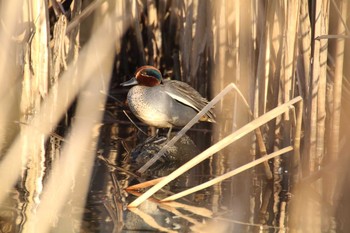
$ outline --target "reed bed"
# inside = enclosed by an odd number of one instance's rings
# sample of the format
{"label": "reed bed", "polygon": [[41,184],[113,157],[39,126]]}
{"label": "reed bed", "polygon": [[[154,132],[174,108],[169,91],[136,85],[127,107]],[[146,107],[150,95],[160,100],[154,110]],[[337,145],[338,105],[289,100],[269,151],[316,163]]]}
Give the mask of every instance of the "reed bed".
{"label": "reed bed", "polygon": [[[350,215],[347,165],[349,156],[350,81],[349,50],[349,4],[347,0],[286,0],[276,1],[254,0],[214,1],[188,0],[172,1],[134,0],[130,1],[86,0],[44,1],[12,0],[0,2],[0,90],[2,113],[0,117],[0,205],[19,209],[26,217],[18,217],[20,224],[3,220],[8,218],[0,213],[0,231],[25,232],[49,232],[53,229],[63,232],[81,230],[83,213],[71,214],[76,210],[65,207],[65,203],[74,201],[81,210],[85,205],[103,122],[103,111],[112,101],[118,110],[122,101],[116,104],[110,96],[120,93],[119,83],[128,79],[139,66],[148,64],[158,67],[164,75],[188,83],[209,99],[225,89],[225,98],[215,98],[216,123],[207,131],[211,133],[211,146],[202,141],[208,149],[203,151],[194,165],[204,160],[211,176],[218,177],[235,168],[260,160],[272,153],[270,161],[256,166],[232,182],[231,191],[237,195],[225,199],[228,209],[239,210],[232,221],[241,222],[247,232],[255,226],[276,227],[282,231],[300,232],[309,231],[316,232],[327,231],[348,232],[350,228],[346,220]],[[134,208],[175,177],[166,176],[149,185],[155,185],[129,205]],[[221,183],[210,188],[215,195],[207,202],[218,207],[227,191]],[[116,136],[131,131],[118,121],[110,133]],[[121,206],[116,213],[114,206],[108,208],[115,224],[121,224]],[[57,216],[69,212],[75,220],[61,219],[57,221]],[[274,157],[281,149],[293,147],[293,151]],[[115,153],[105,160],[112,164],[121,154]],[[239,89],[239,93],[226,90],[232,84]],[[116,177],[108,188],[120,186]],[[133,208],[134,213],[147,217],[141,210]],[[178,211],[167,206],[167,211],[181,215]],[[217,211],[214,207],[207,216],[216,220],[212,213]],[[230,144],[245,134],[239,144]],[[202,230],[204,226],[189,218],[194,223]],[[170,231],[154,223],[159,230]],[[249,207],[248,215],[241,206]],[[13,203],[12,197],[17,195],[17,202]],[[149,164],[140,171],[149,169]],[[183,174],[176,170],[176,176]]]}

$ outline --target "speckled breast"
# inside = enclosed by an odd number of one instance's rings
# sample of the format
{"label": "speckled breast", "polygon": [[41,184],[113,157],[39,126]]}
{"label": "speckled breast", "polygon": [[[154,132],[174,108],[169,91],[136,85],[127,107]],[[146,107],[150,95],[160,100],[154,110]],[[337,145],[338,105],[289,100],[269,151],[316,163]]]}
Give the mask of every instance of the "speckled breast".
{"label": "speckled breast", "polygon": [[138,86],[134,86],[129,92],[127,97],[128,103],[130,109],[137,118],[141,121],[151,126],[162,128],[167,128],[172,127],[171,121],[173,121],[172,117],[169,113],[168,109],[172,103],[166,103],[170,101],[168,95],[162,91],[161,88],[155,87]]}

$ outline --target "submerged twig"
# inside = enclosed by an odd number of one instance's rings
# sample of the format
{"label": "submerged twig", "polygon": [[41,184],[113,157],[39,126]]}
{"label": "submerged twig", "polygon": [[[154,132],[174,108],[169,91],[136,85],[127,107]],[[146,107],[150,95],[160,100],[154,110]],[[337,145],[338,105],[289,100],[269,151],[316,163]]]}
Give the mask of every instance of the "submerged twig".
{"label": "submerged twig", "polygon": [[131,176],[136,178],[140,178],[139,176],[129,171],[114,164],[107,159],[101,155],[97,155],[99,156],[97,158],[105,162],[107,166],[109,166],[117,170],[125,173]]}
{"label": "submerged twig", "polygon": [[110,98],[114,100],[119,104],[121,104],[119,105],[123,104],[123,102],[119,100],[105,91],[106,90],[101,90],[100,93],[105,95]]}
{"label": "submerged twig", "polygon": [[137,125],[126,112],[124,109],[123,112],[133,125],[141,132],[145,135],[147,136],[147,132],[146,134],[142,129],[137,126]]}

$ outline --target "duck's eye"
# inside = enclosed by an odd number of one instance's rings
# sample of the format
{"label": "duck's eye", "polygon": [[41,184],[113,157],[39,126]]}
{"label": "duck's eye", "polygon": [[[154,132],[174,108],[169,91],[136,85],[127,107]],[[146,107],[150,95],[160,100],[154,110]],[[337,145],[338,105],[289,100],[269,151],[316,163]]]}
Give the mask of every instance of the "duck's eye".
{"label": "duck's eye", "polygon": [[141,71],[141,73],[140,74],[144,76],[149,76],[149,74],[145,71]]}
{"label": "duck's eye", "polygon": [[153,71],[151,70],[146,70],[142,72],[143,75],[148,76],[155,76]]}

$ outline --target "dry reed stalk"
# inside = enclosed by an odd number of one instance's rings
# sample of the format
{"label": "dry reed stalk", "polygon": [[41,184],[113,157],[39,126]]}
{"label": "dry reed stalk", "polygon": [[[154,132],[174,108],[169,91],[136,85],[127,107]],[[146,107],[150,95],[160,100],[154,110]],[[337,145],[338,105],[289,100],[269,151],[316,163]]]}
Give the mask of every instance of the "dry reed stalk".
{"label": "dry reed stalk", "polygon": [[[283,66],[283,75],[284,75],[282,83],[283,87],[283,101],[286,102],[290,100],[294,93],[295,75],[294,77],[295,70],[295,66],[297,46],[297,37],[299,17],[300,7],[300,0],[294,0],[292,1],[284,1],[284,7],[286,11],[285,20],[284,19],[285,25],[285,32],[284,30],[285,38],[285,48]],[[289,121],[289,114],[284,114],[284,121]],[[283,139],[289,141],[288,137]]]}
{"label": "dry reed stalk", "polygon": [[180,39],[181,63],[182,61],[182,80],[185,80],[186,82],[190,82],[190,63],[192,47],[193,24],[194,4],[192,3],[187,2],[184,4],[188,4],[190,5],[186,5],[184,18],[185,22],[184,23],[180,23],[180,26],[182,31]]}
{"label": "dry reed stalk", "polygon": [[[57,97],[57,87],[55,85],[58,81],[60,75],[63,70],[67,69],[67,60],[66,48],[69,47],[71,51],[72,43],[66,43],[66,37],[67,19],[65,15],[61,14],[53,27],[53,32],[52,39],[50,42],[51,48],[49,51],[49,86],[51,94],[54,96],[54,102],[51,108],[55,108],[60,101]],[[49,151],[47,158],[50,163],[56,159],[60,156],[60,145],[61,143],[59,139],[53,136],[50,136]],[[47,116],[52,119],[54,118],[54,111],[50,110]]]}
{"label": "dry reed stalk", "polygon": [[[31,55],[31,59],[30,64],[33,70],[32,73],[33,77],[31,78],[34,79],[32,86],[35,89],[31,91],[37,92],[40,97],[43,98],[47,95],[48,91],[49,61],[48,62],[49,48],[49,41],[50,37],[49,33],[48,10],[47,4],[45,0],[41,0],[30,3],[32,1],[28,1],[30,14],[27,19],[29,21],[33,21],[35,25],[36,31],[32,38],[30,51]],[[39,98],[37,96],[33,98],[34,101],[35,98]],[[23,99],[22,99],[22,101],[28,101]]]}
{"label": "dry reed stalk", "polygon": [[[340,38],[348,37],[350,34],[350,30],[348,26],[347,25],[346,21],[347,17],[346,16],[345,18],[343,14],[346,13],[345,16],[347,15],[346,10],[347,12],[347,6],[346,1],[344,6],[343,3],[341,0],[338,0],[338,5],[335,0],[331,0],[331,2],[336,12],[339,17],[339,24],[341,21],[342,26],[339,27],[344,27],[345,32],[344,30],[343,34],[336,34],[336,36],[340,36]],[[340,5],[339,7],[337,6]]]}
{"label": "dry reed stalk", "polygon": [[[235,41],[235,45],[237,49],[234,57],[236,66],[233,66],[234,70],[229,72],[235,72],[236,76],[235,79],[236,79],[235,83],[252,104],[252,98],[249,88],[253,85],[256,72],[256,60],[253,54],[255,53],[254,49],[254,45],[252,17],[253,13],[252,12],[253,0],[248,0],[246,1],[234,1],[233,7],[236,8],[234,15],[236,19],[234,32],[237,31],[236,38],[234,36],[231,40]],[[249,121],[249,113],[245,111],[245,107],[239,104],[239,101],[236,93],[235,95],[233,104],[233,120],[231,128],[232,130],[236,130]],[[249,195],[251,187],[246,185],[250,180],[252,173],[248,173],[246,176],[232,187],[237,186],[237,187],[243,185],[242,191],[236,194],[240,196],[239,201],[234,201],[232,198],[232,203],[235,209],[244,204],[249,205],[250,203],[250,199]],[[241,157],[236,160],[236,158],[228,157],[227,160],[232,163],[241,162],[245,163],[250,160],[248,156],[238,156]],[[242,155],[254,156],[254,153],[250,153],[250,148],[242,146],[239,150]],[[227,152],[236,153],[235,148],[232,144],[227,150]],[[250,138],[246,138],[242,140],[242,145],[252,142]],[[222,187],[223,197],[225,194],[225,185],[215,186],[218,187]],[[218,203],[222,203],[220,199],[222,196],[218,196]]]}
{"label": "dry reed stalk", "polygon": [[[320,60],[318,59],[320,56],[320,41],[316,40],[313,40],[313,49],[312,59],[313,61],[311,71],[310,87],[308,95],[309,97],[307,105],[308,113],[308,130],[307,128],[308,135],[307,144],[307,148],[308,168],[309,172],[313,172],[317,169],[316,164],[317,159],[316,158],[316,152],[317,130],[317,111],[318,93],[320,74]],[[317,35],[321,35],[321,18],[319,17],[321,14],[321,4],[314,3],[316,4],[313,16],[315,23],[313,30],[313,36]]]}
{"label": "dry reed stalk", "polygon": [[147,1],[146,6],[147,4],[147,14],[148,18],[147,35],[149,39],[149,40],[146,47],[148,52],[147,60],[147,64],[152,64],[156,67],[159,67],[160,59],[162,55],[157,53],[157,52],[161,47],[162,41],[160,29],[159,27],[160,23],[158,23],[157,16],[156,2],[154,0],[152,1]]}
{"label": "dry reed stalk", "polygon": [[[321,53],[321,46],[320,41],[315,40],[315,37],[321,35],[322,23],[322,5],[321,1],[313,1],[311,9],[312,35],[312,39],[311,47],[312,47],[310,77],[309,84],[305,83],[307,92],[306,97],[307,120],[306,129],[306,142],[305,151],[306,155],[304,160],[306,172],[313,172],[318,169],[317,162],[318,162],[316,150],[317,148],[317,139],[321,132],[318,132],[317,126],[318,120],[318,104],[322,97],[322,93],[319,93],[319,87],[321,76],[321,63],[320,59]],[[306,213],[305,219],[313,229],[317,229],[319,232],[321,226],[318,218],[314,218],[314,214],[320,213],[320,207],[313,202],[307,202],[303,207]],[[307,36],[305,39],[308,40]]]}
{"label": "dry reed stalk", "polygon": [[67,46],[65,42],[66,37],[67,19],[65,15],[60,15],[54,27],[52,43],[53,44],[52,53],[52,62],[50,82],[50,86],[53,86],[58,80],[60,74],[63,69],[67,69],[67,65],[66,58],[67,54],[65,52],[65,46]]}
{"label": "dry reed stalk", "polygon": [[299,33],[300,40],[299,45],[299,52],[301,61],[299,65],[300,71],[298,76],[298,86],[300,94],[302,95],[305,101],[308,101],[308,96],[307,94],[309,90],[310,76],[310,70],[311,48],[311,27],[309,17],[308,0],[301,0],[300,18]]}
{"label": "dry reed stalk", "polygon": [[296,120],[294,133],[293,142],[293,148],[294,154],[292,160],[292,167],[294,171],[294,182],[298,181],[301,175],[300,164],[301,159],[300,154],[301,154],[300,150],[300,146],[302,129],[303,106],[303,101],[301,101],[296,104]]}
{"label": "dry reed stalk", "polygon": [[268,219],[269,204],[273,193],[273,186],[271,185],[265,185],[261,192],[261,202],[259,210],[259,217],[258,222],[261,224],[266,224],[266,220]]}
{"label": "dry reed stalk", "polygon": [[[8,149],[16,136],[19,126],[13,121],[19,121],[19,107],[18,109],[21,86],[19,77],[21,77],[23,71],[18,67],[18,63],[23,66],[24,62],[23,57],[19,57],[14,51],[19,50],[24,51],[20,48],[28,47],[29,45],[31,36],[34,31],[34,27],[32,22],[26,22],[20,23],[21,15],[21,11],[23,4],[23,0],[16,0],[12,1],[2,1],[0,7],[0,43],[2,47],[0,51],[0,102],[2,113],[0,116],[0,151],[3,152]],[[5,153],[1,153],[1,158]]]}
{"label": "dry reed stalk", "polygon": [[[225,75],[233,66],[231,58],[233,49],[228,49],[232,42],[230,37],[230,33],[235,27],[232,22],[234,19],[227,20],[230,14],[233,14],[232,9],[233,2],[223,0],[219,0],[211,3],[216,9],[212,11],[214,28],[213,26],[213,42],[212,46],[213,54],[213,58],[216,64],[211,72],[212,79],[210,84],[212,88],[213,93],[217,93],[222,90],[226,86],[228,82],[233,82],[235,78],[233,75],[227,76]],[[215,132],[214,138],[222,139],[227,132],[226,119],[231,117],[232,112],[226,114],[226,110],[230,111],[231,109],[232,103],[227,103],[224,99],[217,104],[216,103],[215,112],[220,112],[217,116],[217,121],[222,123],[217,124],[214,126]],[[222,174],[224,171],[223,165],[227,159],[226,157],[220,156],[219,157],[210,159],[209,164],[209,173],[213,175],[216,174]],[[218,206],[220,195],[222,192],[222,187],[217,185],[213,191],[217,195],[213,195],[210,199],[210,202],[214,208]],[[221,121],[220,117],[224,118],[224,121]],[[227,125],[231,123],[231,121],[227,121]],[[235,14],[237,19],[238,14]]]}
{"label": "dry reed stalk", "polygon": [[[235,3],[238,4],[238,1],[234,2],[219,0],[211,3],[215,8],[211,12],[214,28],[206,30],[213,30],[213,44],[210,43],[210,36],[207,37],[208,43],[212,45],[213,58],[215,62],[215,65],[211,71],[212,80],[210,84],[212,88],[213,93],[217,93],[222,90],[227,84],[234,81],[237,75],[233,75],[232,70],[234,65],[232,60],[232,56],[238,56],[236,50],[235,52],[236,46],[231,37],[232,31],[239,33],[234,22],[240,16],[233,11],[232,7]],[[232,108],[234,105],[229,99],[224,99],[215,105],[215,112],[221,114],[217,114],[217,122],[219,123],[214,125],[214,138],[222,139],[229,129],[228,125],[233,123],[236,120],[231,121],[232,117]],[[226,164],[227,158],[223,156],[217,156],[219,157],[209,159],[209,174],[214,175],[225,173],[223,164]],[[210,198],[210,202],[214,208],[218,207],[219,200],[222,193],[222,186],[216,186],[213,191],[214,195]],[[224,74],[231,72],[229,76]],[[235,46],[235,48],[230,48],[231,46]],[[235,11],[239,11],[238,7]],[[229,20],[227,18],[231,15]],[[235,15],[235,18],[231,16]]]}
{"label": "dry reed stalk", "polygon": [[[317,129],[316,156],[317,162],[316,160],[317,166],[321,166],[321,164],[325,151],[325,135],[326,113],[326,94],[327,72],[327,66],[328,44],[328,40],[321,40],[320,43],[320,75],[318,96]],[[322,8],[320,14],[320,19],[321,35],[328,35],[329,13],[329,0],[323,0],[322,4]],[[318,35],[315,35],[316,38]]]}
{"label": "dry reed stalk", "polygon": [[319,40],[326,39],[350,39],[350,36],[346,35],[322,35],[317,37],[315,38]]}
{"label": "dry reed stalk", "polygon": [[[258,128],[255,130],[256,140],[258,145],[260,156],[262,157],[266,155],[267,155],[267,151],[263,138],[262,133],[260,128]],[[230,84],[233,85],[235,92],[240,98],[246,108],[246,109],[248,113],[252,118],[252,119],[256,119],[255,118],[247,101],[243,94],[234,83]],[[268,180],[272,179],[272,173],[270,169],[270,167],[267,161],[264,161],[263,163],[265,175]]]}
{"label": "dry reed stalk", "polygon": [[[285,74],[285,62],[287,55],[286,31],[287,25],[287,12],[286,1],[278,1],[276,7],[274,14],[274,23],[271,42],[272,42],[273,58],[272,61],[273,83],[272,98],[271,106],[278,106],[284,102]],[[276,156],[273,160],[272,173],[273,171],[273,179],[272,183],[273,187],[272,200],[273,222],[277,223],[280,209],[281,195],[282,189],[283,177],[279,171],[283,170],[282,163],[282,159]],[[272,125],[269,136],[270,140],[270,145],[273,149],[273,151],[277,151],[283,146],[284,132],[284,126],[288,127],[288,121],[286,125],[283,124],[283,116],[277,116]],[[285,130],[289,133],[288,129]]]}
{"label": "dry reed stalk", "polygon": [[274,16],[276,8],[276,0],[267,5],[267,11],[266,13],[264,29],[261,36],[260,41],[259,55],[257,67],[256,83],[255,96],[255,101],[254,117],[258,117],[266,112],[267,90],[269,84],[269,80],[271,52],[270,45],[274,38],[271,38],[271,33],[273,30],[274,20]]}
{"label": "dry reed stalk", "polygon": [[[331,125],[329,139],[329,151],[327,155],[327,162],[331,163],[337,160],[339,156],[340,146],[340,124],[342,95],[343,81],[343,73],[345,46],[345,39],[338,39],[335,41],[334,56],[334,78],[333,101],[333,106],[331,117]],[[331,0],[337,12],[338,20],[336,31],[336,35],[343,35],[350,31],[348,30],[346,25],[348,1],[341,0],[335,1]],[[325,179],[324,185],[328,188],[325,191],[325,196],[328,201],[332,204],[336,201],[334,197],[336,193],[336,186],[338,177],[337,174],[329,174]]]}
{"label": "dry reed stalk", "polygon": [[[252,0],[247,0],[245,1],[236,1],[239,6],[239,29],[239,41],[238,48],[239,62],[236,73],[238,75],[236,78],[236,84],[243,93],[247,96],[249,95],[249,90],[250,86],[254,83],[254,78],[256,73],[255,62],[255,58],[253,58],[253,51],[252,26]],[[235,112],[233,116],[236,117],[236,125],[234,125],[233,129],[237,129],[237,125],[242,125],[246,123],[249,116],[249,114],[241,110],[245,109],[235,103]],[[236,103],[238,98],[235,98]]]}
{"label": "dry reed stalk", "polygon": [[[29,27],[25,30],[30,30],[29,21],[35,24],[36,31],[28,45],[25,43],[23,47],[23,53],[18,54],[19,58],[24,55],[25,62],[23,66],[22,96],[20,102],[20,109],[21,113],[20,122],[26,123],[21,125],[21,133],[25,132],[26,124],[33,117],[34,113],[40,111],[41,101],[48,93],[49,67],[48,59],[49,49],[48,43],[49,39],[47,11],[48,9],[44,1],[25,1],[23,8],[22,24]],[[27,165],[26,175],[22,177],[25,188],[28,193],[28,197],[27,202],[22,211],[25,213],[28,218],[33,217],[33,211],[37,206],[35,200],[39,199],[43,188],[43,182],[45,171],[45,140],[44,135],[39,132],[34,132],[36,135],[29,135],[22,134],[24,140],[22,145],[23,165]],[[30,231],[27,227],[29,225],[23,224],[23,232]]]}
{"label": "dry reed stalk", "polygon": [[168,202],[158,203],[163,206],[164,205],[179,209],[181,209],[187,212],[188,212],[201,216],[208,218],[212,218],[214,215],[213,211],[206,208],[189,205],[178,202],[172,201],[174,202]]}
{"label": "dry reed stalk", "polygon": [[[283,41],[281,47],[282,51],[281,77],[280,81],[281,85],[281,96],[284,102],[289,101],[294,96],[295,72],[295,67],[297,47],[297,36],[300,8],[300,0],[294,0],[292,1],[284,0],[280,7],[282,7],[281,11],[284,11],[282,22],[282,28]],[[285,167],[282,167],[280,157],[276,157],[274,160],[274,210],[276,214],[276,220],[282,228],[284,227],[285,215],[285,211],[281,208],[286,205],[285,201],[285,197],[282,192],[282,185],[288,186],[287,189],[290,188],[289,184],[290,180],[287,178],[279,175],[278,171],[282,169],[288,169],[288,165],[292,158],[289,156],[284,159],[286,164]],[[276,144],[275,148],[282,146],[286,146],[292,144],[291,135],[291,129],[290,114],[286,112],[281,120],[283,124],[282,128],[278,127],[278,134],[282,134],[281,144]]]}
{"label": "dry reed stalk", "polygon": [[[272,119],[288,110],[294,104],[301,101],[301,97],[297,97],[286,103],[281,105],[272,110],[260,117],[254,120],[242,127],[238,130],[231,134],[212,146],[198,155],[194,158],[173,172],[138,198],[127,207],[136,207],[168,183],[187,171],[191,168],[209,157],[215,153],[221,150],[235,141],[241,138],[262,125],[266,123]],[[204,112],[205,108],[204,109],[200,112]],[[228,87],[223,90],[229,89]]]}
{"label": "dry reed stalk", "polygon": [[177,199],[193,193],[206,188],[214,185],[226,179],[230,178],[255,166],[269,160],[270,159],[275,157],[293,150],[294,149],[290,146],[260,158],[246,164],[222,175],[202,184],[196,186],[179,193],[173,195],[161,200],[163,202],[176,200]]}
{"label": "dry reed stalk", "polygon": [[144,46],[142,36],[142,32],[141,32],[139,23],[140,21],[140,16],[139,7],[140,9],[139,2],[136,0],[132,0],[131,4],[132,4],[129,14],[133,16],[133,28],[135,32],[136,40],[139,53],[138,55],[142,65],[146,65],[146,60],[144,50]]}
{"label": "dry reed stalk", "polygon": [[[275,4],[274,5],[270,12],[268,16],[267,16],[271,23],[271,26],[268,41],[269,39],[270,45],[270,78],[269,83],[271,88],[267,89],[268,93],[267,97],[269,104],[265,109],[270,109],[281,104],[283,102],[281,96],[281,79],[283,76],[282,72],[283,68],[282,63],[283,59],[283,45],[284,47],[283,33],[284,13],[283,15],[284,9],[280,7],[281,2],[277,1],[270,4]],[[269,125],[269,129],[267,133],[267,138],[269,139],[267,142],[268,148],[272,149],[276,143],[279,144],[280,134],[280,128],[281,116],[279,116]],[[276,181],[276,187],[279,185],[275,175],[279,167],[279,159],[274,159],[273,170],[272,169],[273,176]],[[278,150],[279,146],[272,150]]]}
{"label": "dry reed stalk", "polygon": [[[214,34],[215,35],[214,42],[214,46],[215,52],[214,57],[216,65],[214,70],[215,74],[216,80],[214,80],[213,87],[217,90],[223,90],[226,84],[225,79],[226,62],[227,60],[226,56],[227,48],[223,45],[227,45],[227,32],[228,32],[226,24],[226,5],[223,0],[215,1],[215,6],[216,10],[215,14],[216,30]],[[223,101],[221,101],[216,107],[220,109],[224,109]],[[218,138],[223,138],[222,134],[225,130],[218,130],[219,132]]]}
{"label": "dry reed stalk", "polygon": [[[78,68],[80,76],[85,76],[90,79],[80,96],[76,113],[76,118],[80,119],[74,123],[67,143],[63,149],[61,159],[54,164],[51,175],[48,181],[41,198],[41,202],[34,218],[30,218],[27,223],[29,228],[35,228],[35,232],[48,232],[53,223],[55,218],[62,210],[67,199],[71,200],[76,204],[78,208],[82,208],[85,203],[85,199],[89,185],[90,175],[94,159],[97,134],[96,127],[102,118],[102,113],[99,109],[104,103],[105,99],[105,95],[101,95],[99,91],[104,85],[108,86],[114,53],[113,47],[116,35],[111,27],[112,17],[108,15],[96,31],[93,42],[103,46],[100,45],[97,52],[96,44],[89,44],[86,49],[89,59],[85,60]],[[65,229],[69,224],[68,220],[63,220],[58,229]],[[98,64],[94,70],[87,71],[96,61],[95,57],[98,57]],[[81,219],[82,213],[75,215],[77,224]],[[106,32],[111,32],[108,37],[106,37]],[[74,185],[74,192],[70,189]],[[40,225],[36,224],[40,219]],[[89,148],[88,152],[85,148]]]}
{"label": "dry reed stalk", "polygon": [[[270,65],[271,81],[269,81],[271,87],[270,91],[272,96],[266,96],[271,102],[269,108],[265,107],[266,109],[270,109],[277,106],[283,102],[282,100],[280,91],[281,87],[281,79],[283,76],[283,68],[284,68],[282,63],[284,59],[283,56],[284,42],[283,37],[284,9],[280,5],[280,4],[277,0],[273,9],[270,13],[272,15],[268,16],[271,21],[271,27],[269,37],[270,45]],[[269,138],[273,140],[276,126],[273,126],[272,130],[270,130],[271,134]],[[270,142],[272,145],[272,141]]]}
{"label": "dry reed stalk", "polygon": [[159,207],[160,208],[172,214],[175,218],[179,218],[183,219],[197,227],[203,227],[204,223],[203,222],[199,222],[195,217],[191,217],[188,215],[182,213],[175,208],[171,207],[172,206],[164,205],[160,204]]}
{"label": "dry reed stalk", "polygon": [[[257,73],[255,82],[254,107],[254,118],[256,118],[260,115],[266,113],[267,89],[269,82],[270,62],[270,49],[271,37],[270,39],[271,31],[271,25],[273,25],[273,18],[276,5],[276,2],[273,2],[267,6],[267,10],[265,20],[265,24],[264,29],[261,35],[260,42],[260,48],[257,69]],[[261,129],[255,130],[258,147],[260,152],[260,156],[264,156],[267,155],[267,150],[264,142],[262,136]],[[272,173],[270,167],[266,161],[264,164],[264,169],[266,176],[268,180],[272,179]]]}
{"label": "dry reed stalk", "polygon": [[67,26],[66,31],[67,34],[71,33],[74,28],[78,27],[80,23],[93,13],[102,3],[106,1],[107,0],[96,0],[92,2],[87,6],[86,6],[82,12],[77,15],[75,15],[75,14],[77,11],[79,12],[81,8],[81,0],[79,1],[74,1],[75,6],[74,15],[73,19],[69,22]]}
{"label": "dry reed stalk", "polygon": [[[169,29],[162,31],[167,33],[162,34],[167,36],[167,38],[163,40],[163,48],[162,52],[165,58],[171,61],[170,63],[173,63],[173,68],[174,76],[178,80],[182,80],[181,71],[183,69],[182,65],[182,55],[184,43],[182,43],[182,37],[184,34],[183,26],[184,26],[183,22],[185,21],[188,14],[184,15],[183,8],[187,9],[186,4],[180,1],[171,1],[170,7],[171,11],[166,11],[166,7],[167,5],[165,1],[162,5],[160,2],[159,6],[161,6],[163,11],[162,19],[169,18],[169,24],[164,23],[162,26],[163,30],[165,27],[165,25],[170,25]],[[179,49],[174,52],[169,48],[173,48],[173,42],[179,43]],[[188,43],[192,43],[189,40]],[[172,39],[176,39],[176,42],[174,40]]]}
{"label": "dry reed stalk", "polygon": [[[327,40],[320,40],[320,52],[319,63],[320,67],[319,80],[318,96],[317,103],[318,101],[317,112],[317,130],[316,151],[316,166],[320,168],[325,151],[325,129],[326,107],[326,95],[327,63],[328,45]],[[320,27],[320,35],[327,35],[328,33],[328,22],[329,6],[329,2],[330,1],[326,0],[322,2],[321,9],[317,10],[317,14],[319,15],[319,20],[316,21],[316,27]],[[315,37],[318,37],[319,35],[315,34]]]}
{"label": "dry reed stalk", "polygon": [[[130,190],[127,192],[137,197],[141,196],[142,194],[143,193],[134,190]],[[149,201],[156,202],[156,203],[160,201],[159,200],[155,198],[150,198]]]}
{"label": "dry reed stalk", "polygon": [[[330,151],[329,152],[329,162],[335,161],[338,157],[339,151],[340,127],[341,102],[342,92],[343,68],[344,60],[344,51],[345,43],[344,39],[338,39],[335,43],[335,62],[334,81],[333,104],[333,110],[331,118],[332,122],[329,146]],[[346,30],[345,31],[346,24],[344,24],[347,17],[347,9],[348,1],[339,0],[338,3],[339,13],[338,18],[339,16],[339,21],[337,25],[336,32],[340,35],[344,34]]]}
{"label": "dry reed stalk", "polygon": [[[194,77],[196,77],[198,73],[199,65],[200,67],[200,60],[205,48],[209,38],[208,37],[208,32],[207,34],[208,29],[206,23],[207,23],[206,19],[208,15],[208,9],[211,3],[210,1],[198,1],[197,4],[197,9],[195,33],[193,39],[190,57],[190,70],[189,74],[191,78],[192,87],[193,86],[197,86],[194,82],[198,80]],[[192,25],[188,25],[191,26],[192,28]]]}
{"label": "dry reed stalk", "polygon": [[[228,38],[228,42],[225,47],[230,47],[233,41],[234,51],[235,51],[231,56],[233,57],[230,59],[234,60],[234,66],[232,67],[235,72],[235,76],[233,81],[239,86],[241,81],[241,64],[244,63],[240,58],[245,55],[240,53],[240,43],[242,39],[242,33],[245,28],[242,28],[241,25],[243,19],[241,11],[243,3],[242,5],[240,1],[235,1],[230,8],[226,9],[227,14],[224,18],[230,17],[229,14],[234,14],[235,20],[234,18],[233,26],[234,26],[232,38]],[[239,125],[238,121],[240,116],[239,112],[239,106],[237,103],[237,93],[234,93],[233,99],[232,110],[232,131],[237,129],[238,124]],[[228,23],[226,30],[230,32],[230,26]],[[228,66],[230,62],[225,60],[225,65]],[[231,71],[226,67],[226,73],[229,73]],[[222,166],[220,170],[224,170]],[[226,7],[229,4],[225,3]],[[222,158],[221,155],[218,159]],[[248,77],[247,75],[242,77]],[[220,185],[216,187],[221,187]],[[228,33],[229,35],[232,33]],[[250,43],[250,41],[247,42]]]}
{"label": "dry reed stalk", "polygon": [[18,16],[22,15],[21,14],[20,10],[24,4],[22,0],[16,0],[12,1],[1,2],[1,14],[0,41],[3,48],[0,52],[0,71],[2,75],[0,76],[0,80],[2,84],[0,88],[0,96],[5,96],[6,91],[12,88],[12,86],[10,86],[11,82],[5,82],[8,76],[3,74],[11,74],[11,70],[7,69],[14,65],[8,63],[8,59],[12,57],[11,53],[16,45],[12,42],[22,43],[24,44],[30,41],[29,40],[31,35],[32,28],[28,31],[26,26],[30,26],[29,22],[22,22],[24,23],[28,23],[28,25],[24,24],[18,26],[18,19],[22,18]]}
{"label": "dry reed stalk", "polygon": [[286,201],[282,201],[281,203],[280,212],[280,216],[278,226],[282,229],[278,232],[283,233],[287,232],[285,226],[285,222],[286,216],[288,212],[287,211],[287,203]]}
{"label": "dry reed stalk", "polygon": [[[265,144],[263,140],[263,136],[262,135],[260,127],[255,130],[256,139],[258,144],[260,155],[262,157],[266,156],[267,154],[267,150]],[[271,180],[273,177],[270,167],[268,163],[268,161],[264,161],[263,164],[264,170],[266,177],[267,180]]]}
{"label": "dry reed stalk", "polygon": [[130,186],[126,188],[127,191],[132,190],[136,190],[149,187],[152,186],[153,186],[161,181],[164,177],[159,177],[161,178],[158,178],[148,181],[134,185]]}

